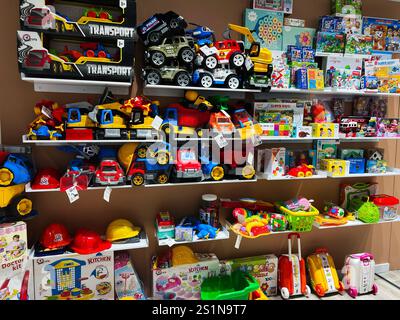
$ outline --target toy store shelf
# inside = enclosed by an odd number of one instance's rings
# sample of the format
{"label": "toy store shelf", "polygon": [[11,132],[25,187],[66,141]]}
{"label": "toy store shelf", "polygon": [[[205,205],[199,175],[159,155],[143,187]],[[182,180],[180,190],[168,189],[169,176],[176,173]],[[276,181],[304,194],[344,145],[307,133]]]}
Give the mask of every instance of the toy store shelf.
{"label": "toy store shelf", "polygon": [[23,144],[28,144],[40,146],[52,146],[75,145],[92,144],[111,145],[120,145],[126,143],[131,143],[135,142],[139,143],[143,142],[150,143],[160,142],[162,140],[32,140],[28,139],[27,135],[23,135],[22,140]]}
{"label": "toy store shelf", "polygon": [[113,251],[132,250],[136,249],[147,248],[149,245],[149,243],[147,235],[144,231],[140,234],[140,238],[139,242],[132,243],[128,243],[122,244],[124,243],[119,244],[113,243],[111,249],[109,249]]}
{"label": "toy store shelf", "polygon": [[229,239],[230,235],[228,230],[226,228],[222,228],[218,233],[214,239],[198,239],[197,235],[194,236],[194,240],[192,241],[177,241],[173,239],[169,238],[170,239],[161,239],[163,240],[158,239],[158,245],[161,246],[167,246],[171,247],[175,245],[186,244],[196,243],[212,241],[225,240]]}
{"label": "toy store shelf", "polygon": [[25,81],[30,82],[34,84],[34,90],[37,92],[52,92],[73,93],[96,94],[101,94],[107,86],[110,88],[114,94],[119,95],[129,95],[131,83],[124,82],[94,81],[84,80],[62,79],[57,79],[35,78],[25,76],[25,74],[21,73],[21,79]]}
{"label": "toy store shelf", "polygon": [[365,223],[359,220],[349,221],[345,224],[344,225],[328,226],[322,226],[316,222],[313,223],[313,226],[318,229],[331,229],[336,228],[353,227],[369,225],[383,224],[390,223],[400,222],[400,217],[397,218],[397,219],[389,221],[380,221],[377,223]]}
{"label": "toy store shelf", "polygon": [[247,89],[237,89],[233,90],[233,89],[213,87],[209,88],[197,87],[184,87],[168,85],[145,85],[143,92],[146,96],[155,96],[176,97],[178,92],[183,96],[184,91],[188,90],[192,90],[209,93],[210,94],[216,94],[219,92],[229,96],[232,98],[244,98],[246,93],[259,93],[261,90]]}
{"label": "toy store shelf", "polygon": [[343,176],[338,176],[340,177],[335,176],[331,176],[331,173],[327,173],[329,178],[339,179],[346,178],[352,178],[371,177],[380,177],[399,176],[400,174],[400,169],[387,167],[387,173],[370,173],[354,174],[350,174]]}
{"label": "toy store shelf", "polygon": [[[277,94],[281,93],[300,94],[328,95],[333,95],[331,96],[340,95],[347,96],[345,95],[356,96],[400,96],[400,93],[380,93],[375,91],[361,90],[351,90],[326,88],[322,90],[309,90],[305,89],[287,88],[289,89],[283,88],[272,88],[270,93]],[[256,94],[256,99],[261,97],[261,94]]]}
{"label": "toy store shelf", "polygon": [[268,174],[263,174],[257,178],[259,179],[271,181],[278,181],[297,180],[309,180],[322,179],[326,179],[327,177],[327,173],[323,171],[317,171],[317,174],[310,177],[298,177],[288,176],[276,177],[272,175]]}
{"label": "toy store shelf", "polygon": [[343,137],[339,139],[339,140],[343,142],[378,142],[382,140],[399,140],[400,138],[400,137]]}
{"label": "toy store shelf", "polygon": [[308,138],[299,138],[283,137],[261,136],[260,138],[263,143],[309,143],[318,140],[338,140],[338,138],[337,137],[325,138],[312,137]]}

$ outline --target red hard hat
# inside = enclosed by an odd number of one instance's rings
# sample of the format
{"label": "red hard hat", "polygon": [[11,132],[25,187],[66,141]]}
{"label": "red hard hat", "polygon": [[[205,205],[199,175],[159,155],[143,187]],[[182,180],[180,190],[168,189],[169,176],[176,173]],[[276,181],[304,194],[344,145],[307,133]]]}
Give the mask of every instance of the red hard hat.
{"label": "red hard hat", "polygon": [[67,229],[64,225],[55,223],[47,226],[42,235],[40,240],[40,244],[45,248],[51,249],[55,249],[64,247],[70,244],[72,240],[69,234]]}
{"label": "red hard hat", "polygon": [[99,234],[93,231],[87,229],[81,228],[76,233],[71,246],[72,250],[79,254],[90,254],[99,252],[111,248],[111,242],[104,240],[102,240]]}
{"label": "red hard hat", "polygon": [[60,176],[57,170],[50,168],[46,168],[48,169],[43,169],[39,170],[39,171],[35,177],[31,187],[33,188],[31,189],[54,189],[59,188],[60,182],[59,184],[60,178]]}

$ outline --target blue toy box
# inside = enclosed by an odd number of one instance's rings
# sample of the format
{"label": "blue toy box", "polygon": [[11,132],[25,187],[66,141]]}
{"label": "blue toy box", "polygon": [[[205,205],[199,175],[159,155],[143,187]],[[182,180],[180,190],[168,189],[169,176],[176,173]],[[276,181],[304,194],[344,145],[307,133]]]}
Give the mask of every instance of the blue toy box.
{"label": "blue toy box", "polygon": [[348,159],[348,160],[350,164],[349,173],[352,174],[360,174],[365,173],[365,169],[366,160],[363,158],[359,158],[361,159]]}

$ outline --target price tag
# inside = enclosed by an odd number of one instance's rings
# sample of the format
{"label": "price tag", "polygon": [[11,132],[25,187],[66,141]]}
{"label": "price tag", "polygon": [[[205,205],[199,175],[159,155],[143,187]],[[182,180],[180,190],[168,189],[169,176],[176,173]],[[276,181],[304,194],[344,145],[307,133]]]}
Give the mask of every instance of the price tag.
{"label": "price tag", "polygon": [[233,246],[237,249],[241,248],[240,247],[241,242],[242,238],[242,236],[238,235],[236,239],[235,246]]}
{"label": "price tag", "polygon": [[47,117],[51,119],[53,118],[52,115],[51,110],[44,106],[42,106],[41,110],[42,114],[43,114]]}
{"label": "price tag", "polygon": [[255,147],[260,145],[262,144],[262,140],[261,140],[260,136],[256,135],[253,135],[251,139],[253,144]]}
{"label": "price tag", "polygon": [[253,165],[254,159],[254,154],[251,152],[249,152],[247,158],[247,163],[251,165]]}
{"label": "price tag", "polygon": [[121,0],[119,1],[120,3],[120,8],[125,9],[127,6],[127,1],[125,0]]}
{"label": "price tag", "polygon": [[108,185],[104,191],[103,198],[106,202],[110,202],[110,198],[112,190],[113,189],[109,186]]}
{"label": "price tag", "polygon": [[218,51],[215,47],[208,47],[207,45],[200,47],[200,51],[206,56],[209,56],[213,54],[217,54],[217,50]]}
{"label": "price tag", "polygon": [[78,200],[79,198],[79,194],[77,189],[76,186],[73,186],[66,190],[66,193],[69,199],[70,203],[72,203]]}
{"label": "price tag", "polygon": [[117,42],[117,47],[120,48],[124,48],[125,44],[125,41],[122,39],[118,39]]}
{"label": "price tag", "polygon": [[223,148],[227,146],[228,144],[228,143],[225,137],[220,133],[218,135],[214,137],[215,140],[220,148]]}
{"label": "price tag", "polygon": [[248,71],[253,68],[254,64],[249,57],[247,57],[245,62],[245,66],[247,70]]}
{"label": "price tag", "polygon": [[163,119],[161,117],[157,116],[156,116],[153,121],[152,123],[152,127],[156,130],[159,130],[163,122]]}
{"label": "price tag", "polygon": [[168,238],[166,241],[168,246],[171,247],[175,244],[175,240],[171,238]]}
{"label": "price tag", "polygon": [[225,110],[221,110],[221,111],[226,117],[231,118],[230,116]]}

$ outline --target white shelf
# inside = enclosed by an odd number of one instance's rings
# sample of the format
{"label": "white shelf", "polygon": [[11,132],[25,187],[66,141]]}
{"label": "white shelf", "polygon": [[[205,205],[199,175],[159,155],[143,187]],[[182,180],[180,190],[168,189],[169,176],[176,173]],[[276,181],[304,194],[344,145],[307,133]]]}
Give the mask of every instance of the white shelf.
{"label": "white shelf", "polygon": [[107,86],[112,92],[117,95],[127,95],[130,93],[130,89],[131,83],[129,82],[96,81],[88,80],[60,79],[42,78],[28,77],[21,73],[21,79],[24,81],[30,82],[34,84],[34,90],[37,92],[53,92],[72,93],[95,94],[101,94]]}
{"label": "white shelf", "polygon": [[390,221],[380,221],[377,223],[365,223],[359,220],[349,221],[345,224],[343,225],[323,226],[319,225],[316,221],[314,221],[313,226],[318,229],[323,229],[321,230],[328,229],[338,228],[353,227],[369,225],[374,225],[390,223],[400,222],[400,217],[397,218],[397,219]]}
{"label": "white shelf", "polygon": [[338,140],[345,142],[378,142],[382,140],[399,140],[400,138],[400,137],[342,137]]}
{"label": "white shelf", "polygon": [[177,241],[173,239],[169,238],[170,239],[161,239],[163,240],[158,239],[158,245],[161,246],[167,246],[171,247],[175,245],[186,244],[197,243],[213,241],[224,240],[228,240],[230,235],[229,232],[226,228],[222,228],[222,230],[221,230],[217,233],[216,238],[210,239],[198,239],[197,235],[194,236],[194,240],[192,241]]}
{"label": "white shelf", "polygon": [[339,138],[337,137],[325,138],[327,137],[319,138],[315,137],[303,138],[299,138],[272,136],[261,136],[260,138],[262,142],[279,143],[309,143],[318,140],[339,140]]}
{"label": "white shelf", "polygon": [[[348,90],[340,89],[326,88],[322,90],[310,90],[306,89],[288,88],[272,88],[271,93],[276,94],[282,93],[293,94],[303,94],[316,95],[349,96],[392,96],[399,97],[400,93],[380,93],[376,91],[362,90]],[[256,94],[256,98],[260,100],[260,94]],[[261,96],[265,98],[265,94]]]}
{"label": "white shelf", "polygon": [[140,235],[140,241],[135,243],[118,244],[114,244],[113,242],[111,249],[108,249],[113,251],[132,250],[137,249],[146,248],[150,245],[149,244],[148,238],[146,233],[142,231]]}
{"label": "white shelf", "polygon": [[331,176],[331,173],[327,173],[329,178],[337,179],[350,178],[372,177],[382,177],[399,176],[400,174],[400,169],[387,167],[387,173],[370,173],[354,174],[350,174],[343,176],[336,177]]}
{"label": "white shelf", "polygon": [[160,142],[163,140],[153,140],[155,139],[147,140],[31,140],[27,138],[27,135],[23,135],[22,140],[23,143],[26,144],[41,146],[52,146],[75,145],[92,144],[111,145],[118,145],[126,143],[151,143]]}
{"label": "white shelf", "polygon": [[325,179],[328,177],[327,176],[326,172],[322,171],[316,171],[317,174],[310,177],[295,177],[287,175],[285,176],[280,177],[276,177],[270,174],[262,174],[260,177],[259,175],[259,179],[271,181],[275,181],[300,180],[308,180]]}

